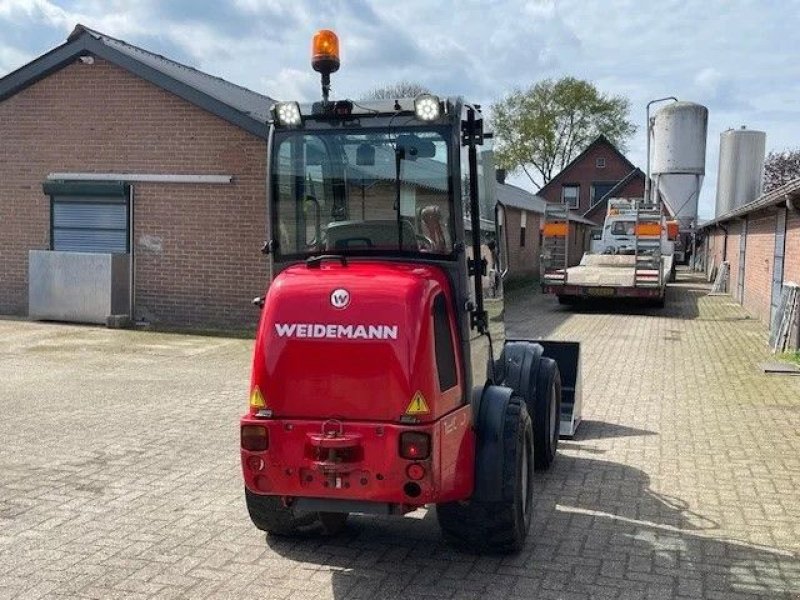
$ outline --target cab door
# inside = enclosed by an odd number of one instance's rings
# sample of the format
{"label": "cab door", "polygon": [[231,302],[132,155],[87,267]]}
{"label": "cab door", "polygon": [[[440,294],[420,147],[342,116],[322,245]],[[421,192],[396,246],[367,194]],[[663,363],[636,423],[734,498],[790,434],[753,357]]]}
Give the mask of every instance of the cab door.
{"label": "cab door", "polygon": [[[468,289],[472,306],[477,308],[482,304],[487,316],[487,328],[485,333],[474,327],[470,327],[470,351],[473,385],[480,386],[493,377],[489,362],[497,359],[505,341],[503,291],[502,293],[504,239],[502,225],[497,222],[503,218],[502,210],[498,212],[495,191],[495,171],[490,139],[485,139],[482,146],[477,146],[476,167],[474,171],[470,168],[469,145],[461,144],[461,184],[462,204],[465,208],[464,218],[466,238],[465,260],[469,266],[475,255],[474,245],[477,240],[480,250],[477,265],[485,264],[483,275],[468,267]],[[470,193],[472,178],[477,178],[479,225],[476,230],[470,209],[471,203]],[[475,277],[480,277],[481,303],[476,298]]]}

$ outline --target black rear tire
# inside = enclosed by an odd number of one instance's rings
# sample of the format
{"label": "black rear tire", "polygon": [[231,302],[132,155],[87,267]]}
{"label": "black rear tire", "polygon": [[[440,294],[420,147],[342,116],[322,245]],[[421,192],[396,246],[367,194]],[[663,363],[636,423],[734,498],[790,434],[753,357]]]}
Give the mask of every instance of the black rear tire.
{"label": "black rear tire", "polygon": [[556,361],[547,357],[541,357],[538,368],[533,411],[534,461],[536,470],[547,470],[555,459],[559,439],[560,425],[561,399],[562,395],[560,373]]}
{"label": "black rear tire", "polygon": [[[506,409],[503,432],[503,479],[502,500],[497,502],[484,502],[471,500],[447,503],[437,505],[437,517],[445,539],[450,543],[471,552],[509,553],[521,550],[530,527],[532,515],[533,437],[531,420],[523,399],[513,395]],[[481,460],[481,456],[476,456],[477,461]]]}
{"label": "black rear tire", "polygon": [[339,533],[344,527],[348,517],[348,513],[321,512],[311,512],[299,513],[290,507],[285,506],[281,497],[277,496],[268,496],[256,494],[245,488],[245,498],[250,517],[254,525],[259,529],[272,535],[294,537],[313,535],[333,536]]}

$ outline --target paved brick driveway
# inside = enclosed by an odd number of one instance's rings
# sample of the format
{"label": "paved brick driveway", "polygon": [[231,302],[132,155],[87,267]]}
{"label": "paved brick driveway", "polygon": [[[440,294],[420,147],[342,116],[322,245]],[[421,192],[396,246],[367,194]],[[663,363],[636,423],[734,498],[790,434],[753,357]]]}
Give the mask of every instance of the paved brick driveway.
{"label": "paved brick driveway", "polygon": [[441,544],[433,510],[404,519],[355,518],[341,538],[295,542],[267,540],[249,524],[242,498],[237,451],[237,416],[244,409],[251,345],[250,341],[132,332],[0,320],[0,598],[411,598],[424,597],[459,598],[800,598],[800,377],[762,375],[757,366],[766,358],[763,330],[726,297],[707,297],[698,283],[684,282],[671,289],[667,310],[631,314],[610,310],[572,313],[539,296],[517,302],[507,311],[512,334],[582,340],[586,423],[575,440],[564,443],[553,471],[537,477],[536,515],[527,549],[514,557],[475,557],[458,553]]}

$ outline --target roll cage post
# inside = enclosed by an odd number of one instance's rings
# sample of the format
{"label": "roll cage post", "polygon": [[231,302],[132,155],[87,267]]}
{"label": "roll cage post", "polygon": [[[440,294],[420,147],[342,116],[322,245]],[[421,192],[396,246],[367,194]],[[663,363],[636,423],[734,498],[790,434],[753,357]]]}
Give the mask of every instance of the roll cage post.
{"label": "roll cage post", "polygon": [[477,163],[477,146],[482,145],[485,137],[490,137],[483,132],[483,120],[476,118],[476,108],[472,106],[466,106],[467,119],[461,122],[462,143],[468,146],[469,192],[469,202],[472,239],[472,258],[468,260],[468,276],[474,277],[475,304],[470,311],[470,326],[482,335],[488,332],[488,319],[483,300],[483,277],[487,272],[487,263],[481,252],[480,225],[479,181]]}

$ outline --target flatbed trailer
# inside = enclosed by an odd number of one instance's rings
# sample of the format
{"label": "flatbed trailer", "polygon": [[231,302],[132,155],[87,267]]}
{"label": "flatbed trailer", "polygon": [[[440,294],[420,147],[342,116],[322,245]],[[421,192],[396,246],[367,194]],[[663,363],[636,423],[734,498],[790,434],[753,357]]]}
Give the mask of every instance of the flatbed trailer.
{"label": "flatbed trailer", "polygon": [[559,205],[547,205],[542,230],[541,281],[543,293],[556,295],[562,303],[589,297],[648,299],[659,305],[664,303],[667,282],[671,279],[674,267],[674,258],[671,252],[664,252],[664,235],[663,218],[659,210],[643,206],[634,201],[610,201],[609,212],[604,229],[606,239],[613,221],[630,223],[629,235],[619,235],[621,246],[608,246],[601,252],[586,252],[578,265],[569,265],[570,232],[567,209]]}

